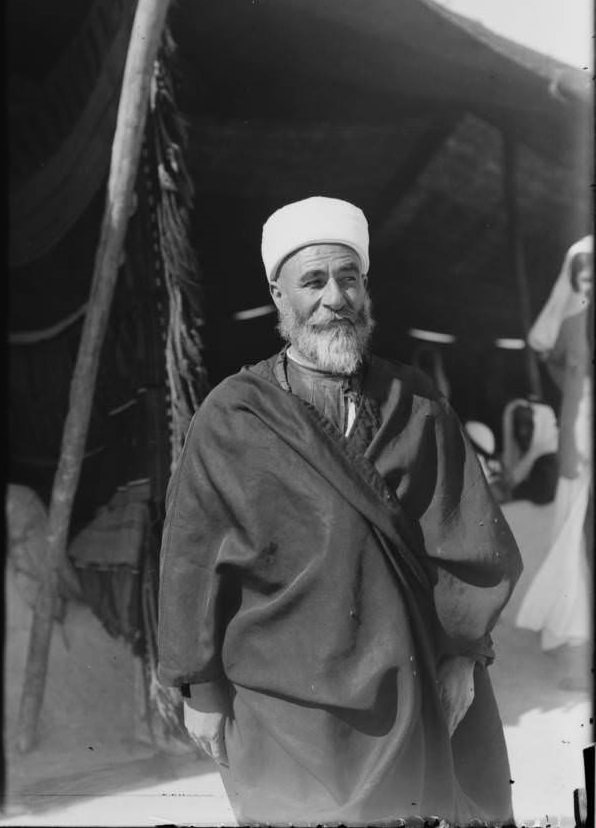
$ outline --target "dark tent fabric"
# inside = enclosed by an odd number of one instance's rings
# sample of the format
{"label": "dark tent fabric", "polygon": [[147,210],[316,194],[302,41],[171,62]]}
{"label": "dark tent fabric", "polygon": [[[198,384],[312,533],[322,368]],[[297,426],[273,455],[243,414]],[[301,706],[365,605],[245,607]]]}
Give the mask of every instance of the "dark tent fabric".
{"label": "dark tent fabric", "polygon": [[[411,327],[443,331],[457,338],[444,352],[459,414],[498,422],[501,399],[486,389],[486,372],[508,378],[504,393],[513,396],[529,390],[520,352],[495,352],[495,338],[524,336],[518,289],[512,264],[503,184],[505,140],[516,145],[520,225],[532,312],[536,314],[548,294],[567,246],[590,228],[591,85],[586,74],[509,41],[429,0],[234,0],[210,4],[179,0],[172,5],[168,29],[176,45],[177,100],[188,126],[188,151],[179,161],[187,166],[194,188],[193,237],[204,295],[204,356],[211,384],[248,362],[265,357],[279,345],[259,253],[261,225],[269,213],[286,201],[318,193],[348,198],[364,208],[371,223],[371,287],[377,315],[376,348],[381,354],[409,360],[415,343],[407,333]],[[134,4],[118,0],[65,0],[51,13],[37,0],[9,0],[7,7],[10,135],[11,270],[9,327],[17,366],[23,336],[57,325],[83,308],[90,282],[122,72]],[[13,395],[11,417],[15,446],[37,433],[40,455],[55,457],[77,336],[74,332],[60,387],[44,394],[51,377],[37,370],[36,394],[45,395],[54,425],[43,434],[25,395]],[[137,363],[152,359],[150,373],[157,398],[166,394],[157,292],[150,285],[141,291],[149,350],[134,352]],[[151,439],[158,441],[160,457],[156,498],[160,499],[170,460],[164,423]],[[28,384],[20,370],[16,386]],[[30,472],[19,467],[22,483]]]}

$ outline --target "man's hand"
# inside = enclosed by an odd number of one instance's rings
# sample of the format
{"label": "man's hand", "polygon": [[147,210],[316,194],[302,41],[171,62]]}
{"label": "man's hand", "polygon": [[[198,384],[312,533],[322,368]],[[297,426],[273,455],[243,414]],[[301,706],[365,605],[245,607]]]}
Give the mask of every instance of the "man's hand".
{"label": "man's hand", "polygon": [[438,686],[440,698],[444,710],[450,737],[451,737],[467,712],[474,698],[474,671],[475,661],[467,657],[459,656],[445,658],[438,670]]}
{"label": "man's hand", "polygon": [[218,764],[225,767],[229,767],[225,745],[224,730],[226,716],[219,712],[201,712],[184,703],[184,720],[185,726],[193,742]]}

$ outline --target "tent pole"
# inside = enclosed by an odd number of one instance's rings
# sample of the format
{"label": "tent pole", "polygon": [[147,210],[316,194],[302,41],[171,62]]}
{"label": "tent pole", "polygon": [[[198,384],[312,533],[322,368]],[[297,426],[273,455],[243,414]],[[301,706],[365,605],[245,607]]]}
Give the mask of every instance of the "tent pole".
{"label": "tent pole", "polygon": [[[507,215],[509,258],[517,282],[524,337],[526,341],[532,324],[532,314],[521,230],[517,183],[517,169],[518,163],[517,144],[508,136],[504,134],[504,185]],[[526,343],[525,351],[526,367],[530,391],[532,395],[542,398],[542,384],[536,354]]]}
{"label": "tent pole", "polygon": [[46,536],[46,577],[40,587],[33,614],[19,714],[17,746],[22,753],[28,751],[35,745],[39,716],[43,702],[57,593],[57,572],[65,556],[72,507],[79,479],[90,417],[96,377],[131,209],[149,99],[153,68],[162,34],[169,4],[168,0],[138,0],[127,54],[112,150],[106,200],[88,305],[69,393],[69,407],[63,431],[60,457],[53,484]]}

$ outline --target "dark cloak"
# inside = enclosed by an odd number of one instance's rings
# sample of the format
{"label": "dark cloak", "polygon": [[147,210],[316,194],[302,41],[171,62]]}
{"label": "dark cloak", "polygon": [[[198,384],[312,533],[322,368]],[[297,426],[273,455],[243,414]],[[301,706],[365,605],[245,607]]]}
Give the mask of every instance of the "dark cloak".
{"label": "dark cloak", "polygon": [[[462,821],[474,818],[506,820],[511,817],[509,771],[503,733],[486,669],[493,656],[489,634],[521,571],[519,552],[454,413],[417,371],[372,358],[364,380],[362,401],[349,439],[311,406],[285,390],[275,376],[275,357],[227,379],[210,394],[191,423],[180,461],[169,485],[162,555],[159,634],[160,676],[164,683],[200,685],[208,696],[225,690],[231,707],[225,738],[231,768],[228,783],[242,820],[368,822],[412,814],[437,815]],[[453,653],[475,657],[475,701],[450,741],[437,694],[436,669],[442,657]]]}

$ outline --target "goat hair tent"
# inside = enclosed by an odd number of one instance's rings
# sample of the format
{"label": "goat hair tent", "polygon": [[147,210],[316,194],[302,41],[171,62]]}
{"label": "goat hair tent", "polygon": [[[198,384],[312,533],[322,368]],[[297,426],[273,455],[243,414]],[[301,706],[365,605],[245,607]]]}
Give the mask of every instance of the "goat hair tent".
{"label": "goat hair tent", "polygon": [[[259,254],[261,225],[270,212],[289,200],[320,193],[348,199],[363,207],[371,226],[371,290],[377,318],[376,351],[408,360],[413,351],[412,328],[443,332],[455,338],[444,354],[459,415],[497,424],[505,397],[529,390],[522,354],[495,349],[497,338],[524,338],[528,318],[537,313],[548,294],[566,247],[590,228],[590,80],[581,72],[509,41],[429,0],[225,0],[208,3],[179,0],[171,6],[154,75],[134,202],[98,376],[81,475],[70,526],[71,551],[86,594],[112,635],[123,635],[143,653],[150,649],[150,611],[138,611],[141,580],[153,578],[165,486],[189,416],[211,385],[245,364],[270,354],[279,344]],[[70,382],[85,313],[102,215],[119,95],[135,4],[124,0],[66,0],[50,6],[37,0],[9,0],[6,15],[10,160],[9,340],[10,348],[10,481],[30,487],[48,501],[59,455]],[[122,572],[134,576],[123,588]],[[527,289],[520,299],[520,276]]]}

